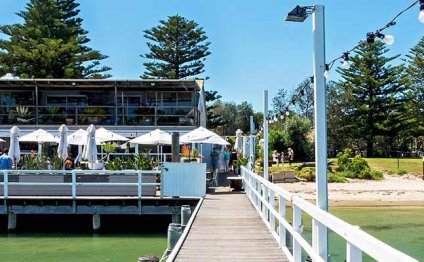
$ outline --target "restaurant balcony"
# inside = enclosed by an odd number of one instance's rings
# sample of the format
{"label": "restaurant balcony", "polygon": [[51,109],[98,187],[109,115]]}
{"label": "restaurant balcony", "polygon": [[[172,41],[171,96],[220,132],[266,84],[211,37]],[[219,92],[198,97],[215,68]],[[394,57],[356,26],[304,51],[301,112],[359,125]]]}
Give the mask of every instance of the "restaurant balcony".
{"label": "restaurant balcony", "polygon": [[58,125],[62,124],[73,125],[87,125],[91,124],[107,126],[119,125],[122,126],[198,126],[199,120],[199,113],[196,107],[188,106],[181,106],[177,107],[173,106],[66,106],[38,106],[24,105],[10,106],[0,105],[0,125]]}

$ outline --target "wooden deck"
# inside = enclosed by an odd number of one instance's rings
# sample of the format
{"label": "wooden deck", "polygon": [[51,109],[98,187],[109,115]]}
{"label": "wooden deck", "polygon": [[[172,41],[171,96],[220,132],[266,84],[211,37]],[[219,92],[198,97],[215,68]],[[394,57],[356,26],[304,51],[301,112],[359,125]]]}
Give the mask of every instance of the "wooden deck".
{"label": "wooden deck", "polygon": [[280,261],[289,261],[285,256],[275,240],[262,221],[259,215],[247,198],[244,193],[216,193],[207,195],[184,243],[175,261]]}

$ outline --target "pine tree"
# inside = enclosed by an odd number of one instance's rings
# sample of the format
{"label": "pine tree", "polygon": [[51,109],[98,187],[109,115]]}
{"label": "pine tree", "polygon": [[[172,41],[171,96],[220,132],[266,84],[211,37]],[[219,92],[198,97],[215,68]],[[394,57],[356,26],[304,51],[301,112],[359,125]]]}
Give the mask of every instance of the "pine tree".
{"label": "pine tree", "polygon": [[337,69],[343,79],[339,84],[340,88],[349,95],[348,103],[346,106],[345,111],[347,123],[351,124],[350,132],[354,139],[363,139],[366,144],[367,152],[368,156],[373,156],[375,140],[376,136],[385,136],[387,144],[391,145],[398,132],[405,129],[406,124],[404,110],[405,95],[406,87],[403,80],[404,66],[393,66],[389,65],[390,62],[399,57],[399,55],[391,57],[384,56],[388,50],[383,43],[377,41],[373,43],[364,43],[355,51],[355,55],[351,57],[351,65],[349,69]]}
{"label": "pine tree", "polygon": [[100,53],[84,45],[90,41],[86,36],[87,31],[83,30],[81,26],[83,20],[78,17],[79,11],[76,7],[80,6],[73,0],[31,0],[27,5],[25,10],[16,14],[24,20],[22,24],[4,25],[0,27],[0,32],[10,37],[5,40],[0,40],[0,75],[10,72],[17,76],[24,78],[105,78],[111,76],[107,74],[101,74],[111,69],[108,67],[99,67],[100,60],[107,58]]}
{"label": "pine tree", "polygon": [[412,116],[412,124],[411,133],[416,136],[424,136],[424,37],[422,37],[418,44],[412,48],[406,56],[407,68],[408,83],[411,87],[409,94],[408,92],[409,100],[408,107],[410,115]]}
{"label": "pine tree", "polygon": [[144,62],[145,72],[142,78],[154,78],[177,79],[198,75],[204,72],[204,62],[206,58],[211,53],[208,51],[210,43],[206,42],[207,38],[203,29],[194,21],[190,20],[178,15],[168,17],[167,21],[161,20],[160,25],[144,31],[144,37],[152,42],[146,42],[150,52],[141,57],[153,60],[153,62]]}

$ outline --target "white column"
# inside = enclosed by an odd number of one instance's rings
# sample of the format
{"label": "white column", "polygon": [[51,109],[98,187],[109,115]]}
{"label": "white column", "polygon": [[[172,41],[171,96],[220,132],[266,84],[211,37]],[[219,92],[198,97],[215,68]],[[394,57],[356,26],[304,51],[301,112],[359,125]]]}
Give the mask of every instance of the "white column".
{"label": "white column", "polygon": [[[314,102],[315,141],[315,151],[316,173],[316,186],[317,196],[316,205],[323,210],[328,211],[327,169],[327,134],[326,111],[326,84],[324,76],[325,68],[325,33],[324,10],[324,5],[318,5],[314,7],[313,18],[313,50],[314,92]],[[313,227],[313,248],[326,262],[328,259],[328,235],[327,228],[323,225],[314,220]]]}
{"label": "white column", "polygon": [[267,121],[268,115],[268,90],[264,90],[264,108],[263,119],[264,139],[264,149],[263,160],[264,166],[263,171],[265,180],[269,181],[268,180],[268,133],[268,119]]}
{"label": "white column", "polygon": [[250,170],[255,171],[255,147],[254,124],[254,120],[253,116],[250,116],[250,151],[250,159],[249,157],[250,163]]}

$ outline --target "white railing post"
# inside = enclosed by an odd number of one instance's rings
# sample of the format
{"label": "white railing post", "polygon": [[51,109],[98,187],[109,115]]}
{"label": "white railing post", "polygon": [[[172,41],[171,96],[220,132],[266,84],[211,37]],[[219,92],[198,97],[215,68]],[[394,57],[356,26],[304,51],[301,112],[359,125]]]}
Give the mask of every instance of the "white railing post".
{"label": "white railing post", "polygon": [[76,186],[76,172],[74,169],[71,174],[72,186],[71,184],[72,191],[71,189],[72,193],[72,199],[76,199],[76,193],[77,195]]}
{"label": "white railing post", "polygon": [[[269,190],[269,203],[270,205],[272,210],[276,209],[275,208],[275,194],[273,190]],[[269,219],[271,232],[274,233],[275,231],[275,217],[272,212],[269,212]]]}
{"label": "white railing post", "polygon": [[[300,208],[295,205],[293,205],[293,230],[301,235],[302,217],[302,212]],[[297,240],[296,240],[293,235],[293,261],[296,262],[301,262],[301,256],[302,250],[301,246]]]}
{"label": "white railing post", "polygon": [[263,220],[268,221],[267,209],[265,205],[265,202],[268,202],[268,198],[267,193],[268,193],[264,184],[262,183],[261,182],[262,195],[263,201],[261,206],[262,208],[262,216]]}
{"label": "white railing post", "polygon": [[362,262],[362,251],[352,244],[348,242],[347,241],[346,252],[346,262]]}
{"label": "white railing post", "polygon": [[[280,248],[284,247],[287,245],[286,240],[286,230],[281,221],[279,223],[279,235],[280,241],[279,239]],[[284,197],[283,198],[280,194],[279,199],[279,213],[282,219],[286,220],[286,205]]]}
{"label": "white railing post", "polygon": [[138,170],[137,173],[137,195],[139,200],[141,199],[142,195],[142,174],[141,170]]}
{"label": "white railing post", "polygon": [[3,186],[4,195],[4,199],[7,199],[8,197],[8,172],[9,171],[5,170],[3,172],[4,181]]}

